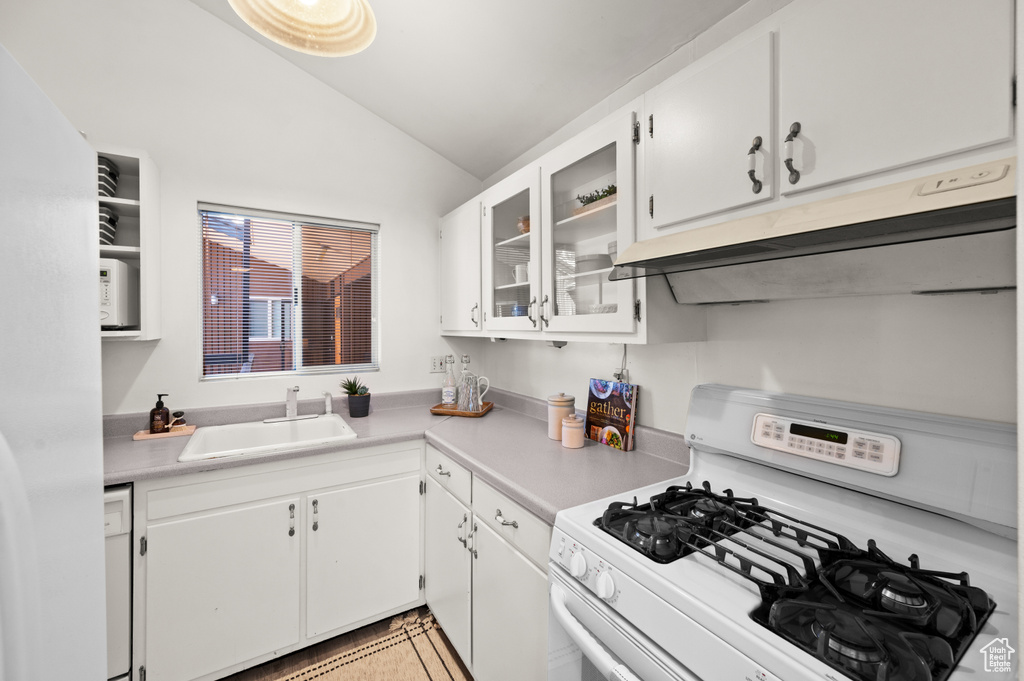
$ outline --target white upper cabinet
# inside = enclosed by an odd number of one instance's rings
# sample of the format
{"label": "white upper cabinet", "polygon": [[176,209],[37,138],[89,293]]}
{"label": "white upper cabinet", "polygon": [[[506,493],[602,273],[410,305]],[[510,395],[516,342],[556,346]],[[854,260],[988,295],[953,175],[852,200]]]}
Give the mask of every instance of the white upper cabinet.
{"label": "white upper cabinet", "polygon": [[533,164],[515,173],[484,192],[482,222],[483,252],[484,327],[489,331],[538,331],[538,296],[540,292],[541,212],[540,207],[539,166]]}
{"label": "white upper cabinet", "polygon": [[613,259],[619,248],[624,248],[635,240],[635,160],[634,125],[637,115],[631,111],[607,119],[559,147],[541,160],[542,249],[541,274],[543,289],[539,303],[541,323],[545,331],[560,332],[630,333],[634,331],[634,281],[609,281]]}
{"label": "white upper cabinet", "polygon": [[681,72],[650,91],[644,100],[648,118],[644,123],[646,194],[643,198],[642,217],[652,229],[774,198],[774,187],[771,172],[776,155],[772,121],[773,70],[771,33],[767,33],[722,56],[711,55],[703,62]]}
{"label": "white upper cabinet", "polygon": [[482,327],[481,288],[481,246],[480,233],[481,205],[479,199],[473,199],[441,219],[440,230],[440,300],[441,314],[440,327],[442,332],[479,332]]}
{"label": "white upper cabinet", "polygon": [[[961,0],[866,0],[858,2],[823,0],[787,14],[779,28],[779,117],[775,143],[783,160],[791,153],[798,178],[783,165],[779,184],[784,194],[878,172],[1010,139],[1012,135],[1013,1],[965,2]],[[791,145],[784,144],[794,124],[800,125]]]}

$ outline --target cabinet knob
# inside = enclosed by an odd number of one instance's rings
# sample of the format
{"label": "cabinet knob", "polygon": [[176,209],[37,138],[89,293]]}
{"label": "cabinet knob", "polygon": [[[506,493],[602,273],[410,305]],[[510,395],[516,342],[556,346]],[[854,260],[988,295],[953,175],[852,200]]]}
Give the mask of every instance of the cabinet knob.
{"label": "cabinet knob", "polygon": [[762,190],[763,184],[756,176],[756,170],[758,154],[762,146],[762,138],[758,136],[753,139],[752,145],[748,153],[748,176],[752,184],[752,189],[753,193],[758,194]]}
{"label": "cabinet knob", "polygon": [[452,472],[448,471],[444,471],[441,464],[437,464],[439,465],[435,468],[436,472],[439,476],[446,476],[450,477]]}
{"label": "cabinet knob", "polygon": [[784,163],[789,173],[789,183],[796,184],[800,178],[800,173],[794,166],[794,141],[801,131],[801,124],[795,121],[790,127],[790,131],[784,142],[784,154],[785,156]]}

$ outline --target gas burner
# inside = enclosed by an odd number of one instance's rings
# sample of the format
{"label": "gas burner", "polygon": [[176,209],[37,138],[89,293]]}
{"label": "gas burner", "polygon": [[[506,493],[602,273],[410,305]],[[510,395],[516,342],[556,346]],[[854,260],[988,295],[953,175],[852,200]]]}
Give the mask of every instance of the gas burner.
{"label": "gas burner", "polygon": [[694,518],[699,519],[713,518],[719,516],[725,515],[730,517],[730,519],[734,519],[737,514],[734,508],[718,500],[709,498],[701,498],[694,503],[689,510],[689,515]]}
{"label": "gas burner", "polygon": [[880,593],[880,603],[886,610],[897,613],[918,614],[930,607],[929,600],[923,588],[920,587],[907,575],[889,571],[881,571],[877,578],[883,583]]}
{"label": "gas burner", "polygon": [[883,636],[878,629],[852,614],[837,610],[818,608],[814,610],[814,618],[810,625],[812,634],[819,642],[819,651],[826,641],[828,648],[840,657],[859,663],[875,664],[883,661],[886,656],[880,642]]}
{"label": "gas burner", "polygon": [[636,502],[614,502],[594,524],[658,562],[667,563],[682,557],[736,531],[747,522],[744,518],[748,510],[756,506],[756,500],[735,498],[729,489],[720,495],[711,493],[709,483],[704,483],[703,489],[694,489],[691,485],[667,488],[665,492],[654,496],[649,503],[640,505]]}
{"label": "gas burner", "polygon": [[659,557],[666,558],[674,556],[679,552],[680,542],[677,532],[681,523],[677,520],[662,516],[650,515],[631,520],[626,524],[624,535],[627,542],[646,552]]}

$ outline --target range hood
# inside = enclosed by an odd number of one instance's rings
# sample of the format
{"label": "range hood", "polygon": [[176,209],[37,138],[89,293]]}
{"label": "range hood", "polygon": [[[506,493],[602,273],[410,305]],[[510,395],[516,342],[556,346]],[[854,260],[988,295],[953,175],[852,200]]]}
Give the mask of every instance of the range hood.
{"label": "range hood", "polygon": [[780,299],[892,293],[942,293],[1003,290],[1015,287],[1015,158],[1010,158],[673,234],[632,244],[617,258],[611,280],[665,275],[678,303],[697,304],[749,302]]}

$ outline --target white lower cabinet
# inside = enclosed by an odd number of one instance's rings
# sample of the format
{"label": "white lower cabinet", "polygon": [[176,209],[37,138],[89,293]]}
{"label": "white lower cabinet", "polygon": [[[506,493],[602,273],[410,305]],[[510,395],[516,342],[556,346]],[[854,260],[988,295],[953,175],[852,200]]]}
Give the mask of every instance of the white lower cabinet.
{"label": "white lower cabinet", "polygon": [[293,497],[267,502],[261,501],[153,525],[147,529],[146,620],[146,655],[147,681],[195,679],[211,671],[223,669],[265,653],[299,643],[301,538],[290,532],[290,508],[296,508],[300,499]]}
{"label": "white lower cabinet", "polygon": [[429,476],[426,481],[425,510],[425,592],[426,600],[433,614],[462,660],[469,666],[472,659],[471,642],[471,555],[466,548],[466,538],[472,524],[472,511]]}
{"label": "white lower cabinet", "polygon": [[306,636],[312,637],[350,625],[417,599],[419,593],[420,557],[419,488],[420,476],[418,472],[398,478],[353,487],[308,494],[306,505],[307,542],[306,583]]}
{"label": "white lower cabinet", "polygon": [[425,558],[426,602],[476,681],[543,681],[547,676],[547,577],[543,569],[552,528],[476,478],[471,481],[471,491],[461,485],[463,468],[428,444],[425,510]]}
{"label": "white lower cabinet", "polygon": [[547,576],[480,520],[475,518],[473,541],[473,674],[476,681],[541,681],[547,677]]}
{"label": "white lower cabinet", "polygon": [[133,626],[133,678],[149,681],[210,681],[324,639],[423,604],[421,523],[423,496],[419,493],[424,448],[421,441],[352,450],[289,461],[268,463],[135,483],[135,544]]}

